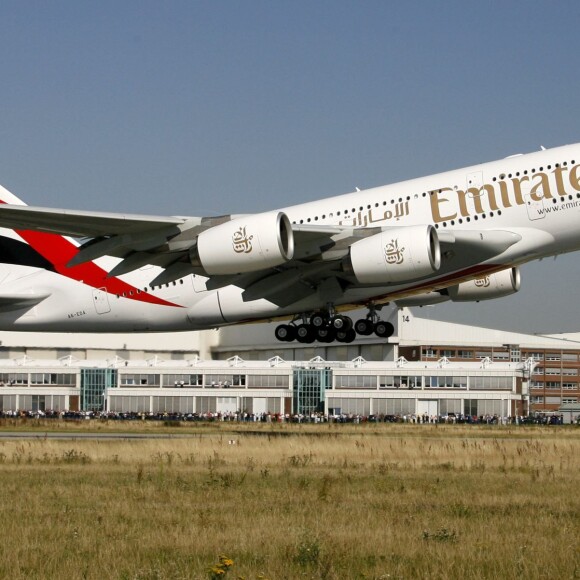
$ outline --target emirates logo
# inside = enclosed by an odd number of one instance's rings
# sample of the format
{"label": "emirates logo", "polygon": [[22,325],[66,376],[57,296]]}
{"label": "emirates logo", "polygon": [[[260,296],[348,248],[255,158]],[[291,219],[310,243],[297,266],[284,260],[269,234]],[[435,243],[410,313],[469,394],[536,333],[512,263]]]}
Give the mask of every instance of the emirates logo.
{"label": "emirates logo", "polygon": [[399,248],[398,239],[392,239],[390,243],[386,244],[385,249],[385,258],[387,263],[392,265],[395,264],[400,264],[404,262],[404,258],[403,253],[405,249],[404,247]]}
{"label": "emirates logo", "polygon": [[253,248],[252,243],[253,235],[247,235],[246,228],[247,227],[243,226],[233,234],[232,239],[232,243],[234,252],[239,253],[250,253]]}
{"label": "emirates logo", "polygon": [[490,285],[490,278],[489,276],[485,276],[481,278],[474,279],[474,283],[476,287],[481,288],[489,287]]}

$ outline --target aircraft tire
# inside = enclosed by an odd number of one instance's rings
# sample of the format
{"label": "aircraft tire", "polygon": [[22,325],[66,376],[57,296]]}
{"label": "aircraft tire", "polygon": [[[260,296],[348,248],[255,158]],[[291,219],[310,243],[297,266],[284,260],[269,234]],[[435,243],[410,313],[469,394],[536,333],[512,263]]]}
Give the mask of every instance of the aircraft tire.
{"label": "aircraft tire", "polygon": [[331,325],[327,325],[316,329],[317,338],[319,342],[324,343],[329,343],[335,341],[335,330]]}
{"label": "aircraft tire", "polygon": [[307,324],[301,324],[296,327],[296,338],[298,342],[303,343],[310,343],[314,342],[315,338],[315,334],[311,326]]}
{"label": "aircraft tire", "polygon": [[387,338],[393,335],[394,331],[394,326],[390,322],[382,321],[377,321],[374,326],[374,331],[377,336],[383,338]]}
{"label": "aircraft tire", "polygon": [[280,341],[285,342],[289,342],[293,341],[296,337],[296,331],[295,327],[290,325],[283,324],[277,326],[275,330],[275,337]]}
{"label": "aircraft tire", "polygon": [[367,319],[358,319],[354,326],[355,333],[365,336],[371,335],[374,329],[371,321]]}
{"label": "aircraft tire", "polygon": [[327,317],[325,313],[323,312],[316,312],[311,316],[310,320],[310,324],[315,328],[319,328],[324,327],[327,321]]}
{"label": "aircraft tire", "polygon": [[332,325],[336,331],[345,331],[351,329],[353,325],[352,319],[346,316],[338,315],[332,319]]}
{"label": "aircraft tire", "polygon": [[343,343],[352,343],[356,338],[356,333],[354,329],[351,328],[347,330],[342,330],[336,331],[336,341]]}

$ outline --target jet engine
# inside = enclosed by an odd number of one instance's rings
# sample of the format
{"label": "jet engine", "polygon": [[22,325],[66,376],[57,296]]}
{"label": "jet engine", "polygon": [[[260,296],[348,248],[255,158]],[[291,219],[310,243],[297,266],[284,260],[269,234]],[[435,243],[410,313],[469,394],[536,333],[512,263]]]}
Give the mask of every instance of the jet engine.
{"label": "jet engine", "polygon": [[518,291],[521,285],[520,271],[518,267],[512,268],[456,285],[442,290],[419,294],[396,300],[397,307],[431,306],[450,300],[454,302],[468,302],[499,298],[510,295]]}
{"label": "jet engine", "polygon": [[197,236],[197,243],[190,251],[190,262],[196,266],[201,265],[208,275],[231,275],[262,270],[280,265],[293,258],[294,248],[294,241],[291,222],[284,212],[269,212],[236,218],[203,231]]}
{"label": "jet engine", "polygon": [[432,225],[420,225],[416,226],[388,228],[379,233],[355,242],[351,247],[347,267],[361,284],[377,284],[403,282],[415,280],[434,273],[439,269],[441,262],[441,253],[437,233]]}
{"label": "jet engine", "polygon": [[478,301],[498,298],[510,295],[519,291],[521,284],[521,279],[519,267],[515,267],[461,283],[447,289],[451,301],[456,302],[465,302]]}

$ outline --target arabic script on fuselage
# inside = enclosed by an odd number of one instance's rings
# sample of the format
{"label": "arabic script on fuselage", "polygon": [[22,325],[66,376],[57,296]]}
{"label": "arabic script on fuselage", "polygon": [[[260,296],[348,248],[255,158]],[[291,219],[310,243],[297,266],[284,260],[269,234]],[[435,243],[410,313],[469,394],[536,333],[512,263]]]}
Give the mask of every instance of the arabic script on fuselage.
{"label": "arabic script on fuselage", "polygon": [[345,213],[344,218],[337,223],[340,225],[358,227],[363,227],[380,222],[395,220],[397,221],[405,216],[409,215],[409,201],[401,201],[393,205],[390,209],[376,208],[370,208],[366,210],[354,211],[350,214]]}

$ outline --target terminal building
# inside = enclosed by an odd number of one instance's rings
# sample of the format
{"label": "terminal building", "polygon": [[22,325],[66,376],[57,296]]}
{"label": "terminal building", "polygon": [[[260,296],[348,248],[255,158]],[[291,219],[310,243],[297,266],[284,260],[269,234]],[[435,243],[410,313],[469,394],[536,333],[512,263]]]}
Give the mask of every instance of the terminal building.
{"label": "terminal building", "polygon": [[432,418],[453,415],[512,417],[527,414],[530,361],[518,363],[484,361],[463,363],[451,362],[445,358],[431,362],[408,361],[402,356],[396,361],[366,361],[361,356],[347,362],[328,362],[317,356],[313,360],[288,362],[276,356],[266,361],[246,361],[237,355],[225,361],[205,361],[195,358],[177,361],[154,358],[146,360],[127,360],[117,357],[107,360],[80,360],[68,356],[58,360],[37,361],[26,357],[4,362],[0,369],[0,411],[27,410],[35,412],[74,410],[121,413],[188,414],[308,415],[315,413],[330,416],[353,415],[362,417],[377,416],[419,416]]}
{"label": "terminal building", "polygon": [[417,318],[409,309],[394,309],[383,316],[396,326],[391,338],[360,337],[353,343],[310,344],[277,342],[274,338],[274,324],[244,325],[203,332],[110,335],[82,334],[0,333],[0,404],[2,410],[107,410],[112,412],[191,413],[309,413],[373,415],[421,414],[440,415],[454,414],[511,416],[537,412],[576,408],[580,398],[580,334],[529,335]]}

